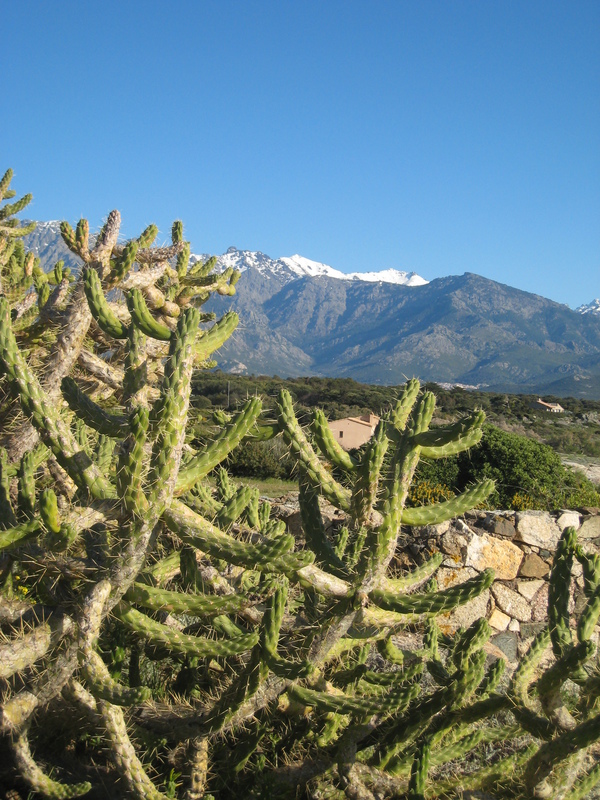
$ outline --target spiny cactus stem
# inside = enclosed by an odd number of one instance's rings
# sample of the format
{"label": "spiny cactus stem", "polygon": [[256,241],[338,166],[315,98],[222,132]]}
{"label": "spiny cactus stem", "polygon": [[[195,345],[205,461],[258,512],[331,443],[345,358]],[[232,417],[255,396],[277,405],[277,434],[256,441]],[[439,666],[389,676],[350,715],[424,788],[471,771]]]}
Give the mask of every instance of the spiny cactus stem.
{"label": "spiny cactus stem", "polygon": [[45,655],[51,647],[55,646],[73,627],[73,619],[64,615],[57,615],[42,623],[37,625],[31,633],[22,634],[12,639],[6,644],[0,644],[0,677],[7,678],[33,664]]}
{"label": "spiny cactus stem", "polygon": [[261,411],[262,403],[259,398],[251,398],[244,405],[240,411],[209,446],[189,462],[180,472],[177,479],[175,494],[180,495],[191,489],[197,481],[206,475],[230,453],[248,433],[254,425]]}
{"label": "spiny cactus stem", "polygon": [[383,584],[383,588],[388,591],[398,593],[404,593],[407,589],[416,587],[430,578],[440,566],[444,557],[442,553],[435,553],[422,564],[415,567],[405,574],[394,578],[385,578]]}
{"label": "spiny cactus stem", "polygon": [[295,416],[291,396],[287,390],[281,390],[278,400],[278,420],[286,442],[290,447],[295,457],[303,462],[310,480],[318,490],[334,505],[344,511],[350,512],[351,493],[339,484],[327,471],[307,439]]}
{"label": "spiny cactus stem", "polygon": [[549,584],[548,613],[549,627],[554,655],[559,660],[572,645],[573,639],[569,624],[569,612],[568,607],[570,595],[571,574],[573,559],[576,549],[576,533],[573,527],[569,527],[564,530],[555,552]]}
{"label": "spiny cactus stem", "polygon": [[295,572],[307,564],[301,559],[302,554],[285,555],[294,545],[293,537],[282,537],[274,542],[267,541],[263,544],[253,544],[241,542],[221,531],[179,501],[173,501],[169,507],[164,510],[163,517],[169,528],[189,544],[217,558],[224,558],[234,564],[262,571],[274,571],[286,574]]}
{"label": "spiny cactus stem", "polygon": [[153,610],[163,610],[175,613],[183,613],[195,616],[212,616],[217,614],[234,613],[241,611],[251,604],[251,599],[241,594],[234,594],[221,596],[207,595],[183,594],[177,591],[171,591],[135,583],[125,595],[125,599]]}
{"label": "spiny cactus stem", "polygon": [[98,708],[111,743],[110,753],[117,769],[128,786],[134,797],[140,800],[167,800],[167,796],[158,791],[146,773],[142,764],[137,756],[128,734],[124,716],[122,709],[101,699],[98,703]]}
{"label": "spiny cactus stem", "polygon": [[224,657],[243,652],[252,648],[258,642],[258,633],[246,634],[225,640],[215,640],[184,634],[158,622],[137,611],[123,601],[114,610],[115,615],[131,629],[157,643],[164,645],[176,652],[187,653],[201,657]]}
{"label": "spiny cactus stem", "polygon": [[44,773],[36,763],[31,754],[27,733],[23,731],[11,741],[11,747],[16,763],[22,776],[34,791],[38,791],[47,797],[58,800],[79,797],[89,792],[93,786],[88,782],[71,785],[65,785],[53,780]]}
{"label": "spiny cactus stem", "polygon": [[410,414],[416,401],[420,388],[420,382],[414,378],[407,381],[402,394],[398,400],[394,409],[391,415],[391,421],[395,428],[400,432],[404,431]]}
{"label": "spiny cactus stem", "polygon": [[352,472],[356,466],[356,462],[339,444],[334,438],[324,413],[320,409],[316,409],[314,413],[312,425],[313,434],[317,445],[322,454],[328,458],[332,463],[345,470]]}
{"label": "spiny cactus stem", "polygon": [[421,507],[404,509],[402,513],[402,523],[411,526],[421,526],[429,524],[437,524],[461,515],[466,511],[481,503],[495,488],[494,480],[486,480],[479,483],[450,500]]}
{"label": "spiny cactus stem", "polygon": [[88,650],[83,666],[83,673],[96,698],[105,700],[115,705],[127,706],[136,705],[144,702],[151,697],[151,690],[147,687],[125,687],[114,681],[100,656],[94,650]]}
{"label": "spiny cactus stem", "polygon": [[462,584],[438,591],[420,594],[404,595],[396,595],[377,589],[370,593],[371,600],[382,609],[402,614],[436,614],[443,613],[467,602],[480,594],[491,586],[494,576],[493,570],[489,569],[469,579]]}
{"label": "spiny cactus stem", "polygon": [[40,520],[35,518],[2,531],[0,531],[0,551],[22,544],[28,540],[38,535],[41,530]]}
{"label": "spiny cactus stem", "polygon": [[554,767],[575,751],[590,746],[600,735],[600,714],[581,723],[571,730],[565,732],[542,745],[528,762],[525,774],[525,782],[530,792],[548,776]]}
{"label": "spiny cactus stem", "polygon": [[79,486],[98,498],[110,497],[114,491],[110,483],[88,459],[84,458],[73,436],[61,420],[57,411],[33,374],[18,348],[11,328],[8,304],[4,299],[0,299],[0,356],[13,390],[19,393],[24,412],[31,416],[34,424],[42,434],[57,459]]}

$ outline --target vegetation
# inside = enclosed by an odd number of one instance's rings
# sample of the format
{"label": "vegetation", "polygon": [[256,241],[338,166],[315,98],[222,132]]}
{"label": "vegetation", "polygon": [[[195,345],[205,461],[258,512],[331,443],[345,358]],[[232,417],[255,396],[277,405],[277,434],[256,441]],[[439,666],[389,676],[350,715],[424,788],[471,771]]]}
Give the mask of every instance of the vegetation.
{"label": "vegetation", "polygon": [[[476,411],[447,426],[431,428],[436,397],[409,380],[362,452],[349,456],[334,442],[322,411],[314,412],[309,433],[301,427],[289,392],[282,390],[265,416],[258,396],[214,417],[211,436],[190,405],[193,367],[202,369],[238,322],[234,314],[215,321],[199,310],[210,294],[235,292],[236,273],[214,274],[212,261],[189,268],[189,248],[175,222],[169,248],[151,247],[156,230],[152,225],[137,239],[118,245],[119,215],[113,211],[90,249],[87,221],[62,226],[64,240],[85,265],[75,282],[57,268],[52,289],[35,269],[35,262],[14,246],[20,230],[13,216],[24,202],[0,210],[0,254],[3,284],[12,290],[0,299],[2,453],[0,459],[0,627],[0,729],[21,779],[34,793],[52,798],[100,795],[114,773],[121,779],[119,793],[145,800],[179,796],[189,800],[221,796],[340,798],[430,798],[492,788],[498,797],[585,798],[600,776],[579,758],[600,735],[594,630],[600,614],[600,558],[585,554],[568,528],[557,550],[550,583],[550,620],[510,679],[503,681],[504,661],[488,660],[485,647],[492,631],[484,618],[449,637],[438,622],[492,586],[490,569],[450,589],[436,587],[437,554],[400,575],[392,567],[402,524],[415,526],[447,520],[484,501],[495,489],[488,477],[452,497],[428,505],[406,504],[418,465],[468,452],[481,440],[484,414]],[[235,483],[222,465],[241,442],[272,441],[281,435],[296,465],[303,533],[294,538],[255,489]],[[581,563],[586,599],[575,620],[569,614],[569,589],[575,561]],[[341,510],[344,523],[327,532],[321,513],[321,496]],[[478,769],[443,769],[491,749],[496,754]],[[419,629],[419,646],[402,649],[396,635]],[[65,770],[58,751],[66,745],[78,755]],[[568,678],[579,687],[574,706],[567,707]],[[540,666],[548,645],[552,647],[551,666]],[[0,195],[8,196],[9,174],[0,183]]]}
{"label": "vegetation", "polygon": [[[559,402],[565,410],[565,414],[555,414],[536,405],[537,396],[497,394],[459,388],[445,389],[435,384],[427,384],[426,388],[437,396],[436,419],[443,423],[476,409],[484,410],[489,422],[509,432],[517,433],[549,445],[558,452],[600,457],[600,401],[546,396],[540,398],[549,403]],[[245,398],[257,394],[266,398],[267,407],[282,388],[287,389],[295,400],[300,418],[308,421],[311,408],[321,407],[329,418],[336,419],[368,412],[381,415],[395,403],[402,388],[397,386],[374,386],[358,383],[352,379],[310,378],[287,379],[226,374],[217,370],[198,374],[194,380],[194,394],[204,409],[233,407]]]}
{"label": "vegetation", "polygon": [[[488,418],[496,419],[496,425],[486,424],[481,444],[474,450],[436,462],[422,464],[417,473],[411,497],[446,497],[462,491],[473,482],[487,477],[495,479],[496,488],[487,501],[488,508],[521,509],[554,509],[564,507],[600,506],[600,495],[597,487],[579,473],[563,466],[554,447],[532,437],[533,427],[522,424],[533,415],[541,417],[540,425],[559,430],[563,444],[568,440],[588,443],[585,450],[591,451],[600,446],[600,425],[590,421],[600,417],[600,404],[577,399],[561,401],[563,407],[572,409],[566,422],[550,412],[531,411],[535,398],[501,396],[455,389],[444,391],[428,385],[442,401],[436,407],[435,424],[445,424],[461,415],[482,407]],[[198,373],[194,381],[194,391],[201,394],[205,415],[212,408],[241,400],[261,388],[266,394],[265,407],[274,409],[276,393],[285,388],[296,401],[296,414],[305,424],[309,424],[315,407],[326,408],[331,419],[356,415],[370,411],[384,416],[396,401],[400,388],[361,385],[350,379],[307,378],[303,379],[255,378],[226,375],[218,372]],[[293,478],[293,460],[286,456],[280,445],[269,441],[245,443],[232,454],[229,467],[233,475],[285,478]]]}

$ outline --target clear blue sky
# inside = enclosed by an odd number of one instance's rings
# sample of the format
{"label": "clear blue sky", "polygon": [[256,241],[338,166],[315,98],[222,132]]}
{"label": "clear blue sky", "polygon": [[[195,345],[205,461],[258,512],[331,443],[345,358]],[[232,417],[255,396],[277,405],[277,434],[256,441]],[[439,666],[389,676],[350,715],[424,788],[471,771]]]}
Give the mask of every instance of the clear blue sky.
{"label": "clear blue sky", "polygon": [[125,234],[133,236],[153,220],[167,239],[172,219],[182,218],[194,252],[222,253],[228,246],[260,250],[274,257],[299,253],[347,272],[387,268],[414,270],[427,279],[469,271],[576,306],[600,296],[600,2],[596,0],[363,0],[228,0],[37,2],[23,1],[2,4],[2,111],[0,171],[13,167],[16,190],[35,194],[29,214],[39,219],[87,219],[96,228],[112,207],[122,210]]}

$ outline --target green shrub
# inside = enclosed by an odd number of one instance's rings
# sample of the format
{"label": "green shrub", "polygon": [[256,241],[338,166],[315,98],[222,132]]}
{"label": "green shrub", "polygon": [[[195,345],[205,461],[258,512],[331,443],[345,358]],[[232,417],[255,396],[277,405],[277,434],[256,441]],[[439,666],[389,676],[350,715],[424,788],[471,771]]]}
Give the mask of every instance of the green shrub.
{"label": "green shrub", "polygon": [[477,447],[441,462],[421,462],[417,479],[435,485],[446,486],[454,491],[462,491],[472,482],[491,477],[495,482],[496,489],[487,501],[487,507],[501,509],[543,509],[552,510],[564,507],[597,506],[600,502],[598,491],[589,480],[565,467],[557,453],[548,446],[521,435],[504,431],[486,423],[482,440]]}

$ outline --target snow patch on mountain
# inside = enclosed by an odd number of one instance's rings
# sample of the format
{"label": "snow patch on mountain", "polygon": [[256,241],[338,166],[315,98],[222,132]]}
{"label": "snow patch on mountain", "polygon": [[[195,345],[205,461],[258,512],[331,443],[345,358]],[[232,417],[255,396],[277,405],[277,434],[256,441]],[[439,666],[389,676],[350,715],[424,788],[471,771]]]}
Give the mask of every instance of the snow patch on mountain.
{"label": "snow patch on mountain", "polygon": [[579,313],[583,314],[587,314],[600,315],[600,298],[596,298],[590,303],[579,306],[576,310]]}
{"label": "snow patch on mountain", "polygon": [[[273,259],[259,251],[239,250],[231,246],[225,253],[217,258],[217,264],[220,269],[234,268],[242,272],[248,269],[255,269],[265,276],[274,275],[289,281],[304,277],[325,277],[351,281],[383,282],[411,286],[419,286],[429,283],[425,279],[413,272],[408,272],[392,269],[388,269],[375,272],[363,272],[345,273],[326,264],[309,259],[297,254],[292,256]],[[191,259],[193,263],[199,260],[204,260],[208,257],[204,255],[192,255]]]}
{"label": "snow patch on mountain", "polygon": [[344,280],[360,280],[370,282],[382,282],[413,286],[424,285],[429,282],[413,272],[407,272],[394,269],[388,269],[379,271],[344,273],[320,262],[316,262],[297,254],[290,257],[283,257],[279,259],[287,265],[296,275],[313,277],[324,276]]}

